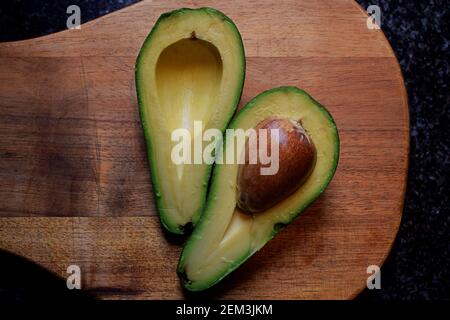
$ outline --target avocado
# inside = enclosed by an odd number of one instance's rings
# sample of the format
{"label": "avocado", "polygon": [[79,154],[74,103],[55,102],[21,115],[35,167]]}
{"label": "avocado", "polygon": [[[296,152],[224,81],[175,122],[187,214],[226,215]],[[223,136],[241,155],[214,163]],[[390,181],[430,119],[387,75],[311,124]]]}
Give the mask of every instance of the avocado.
{"label": "avocado", "polygon": [[[200,291],[211,287],[237,268],[259,250],[283,228],[308,207],[325,189],[335,173],[339,156],[339,138],[335,122],[327,110],[304,91],[294,87],[280,87],[263,92],[248,103],[230,123],[229,128],[245,130],[256,127],[268,119],[275,118],[291,120],[302,126],[294,129],[300,132],[303,128],[312,141],[302,145],[306,151],[303,169],[303,174],[297,178],[305,180],[299,185],[288,184],[289,193],[269,208],[247,212],[240,208],[238,184],[242,164],[217,163],[213,171],[210,189],[204,211],[196,227],[182,251],[177,270],[184,287],[191,291]],[[224,153],[229,152],[229,148],[235,148],[229,140],[225,140]],[[283,160],[280,152],[280,167],[281,177],[286,176],[283,172]],[[286,125],[283,120],[277,125]],[[293,185],[296,189],[292,190]]]}
{"label": "avocado", "polygon": [[201,121],[202,129],[216,128],[223,131],[234,113],[241,96],[245,74],[245,53],[240,33],[233,22],[221,12],[210,8],[189,9],[185,8],[162,14],[143,44],[136,62],[135,73],[136,86],[140,116],[146,141],[151,176],[156,203],[163,226],[169,231],[176,234],[183,234],[188,224],[195,225],[204,207],[211,168],[211,164],[206,163],[198,164],[193,162],[174,163],[171,157],[174,144],[172,133],[181,127],[194,135],[194,122]]}

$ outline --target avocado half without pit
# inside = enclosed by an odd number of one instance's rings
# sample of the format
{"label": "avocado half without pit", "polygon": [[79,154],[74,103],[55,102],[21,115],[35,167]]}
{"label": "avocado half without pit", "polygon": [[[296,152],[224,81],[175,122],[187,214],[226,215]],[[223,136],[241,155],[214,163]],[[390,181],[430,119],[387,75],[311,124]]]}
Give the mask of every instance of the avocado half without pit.
{"label": "avocado half without pit", "polygon": [[180,128],[188,129],[194,142],[194,121],[201,121],[203,131],[210,128],[225,129],[236,108],[241,96],[245,73],[245,55],[241,37],[234,23],[219,11],[209,8],[181,9],[161,15],[141,48],[136,64],[136,85],[140,114],[146,140],[148,157],[156,202],[162,223],[168,231],[179,234],[183,233],[186,225],[191,223],[195,225],[201,214],[206,198],[206,194],[211,168],[210,164],[176,163],[171,159],[172,149],[176,142],[172,141],[172,132]]}
{"label": "avocado half without pit", "polygon": [[[237,268],[259,250],[283,228],[308,207],[325,189],[335,173],[339,156],[339,138],[335,123],[328,111],[305,92],[295,87],[280,87],[261,93],[246,105],[231,122],[228,128],[246,130],[253,128],[279,129],[279,167],[276,175],[260,175],[261,163],[251,164],[216,164],[212,177],[210,189],[203,214],[182,252],[177,271],[185,288],[192,291],[199,291],[211,287]],[[224,146],[224,154],[236,147],[227,140]],[[244,145],[238,152],[247,152],[248,145]]]}

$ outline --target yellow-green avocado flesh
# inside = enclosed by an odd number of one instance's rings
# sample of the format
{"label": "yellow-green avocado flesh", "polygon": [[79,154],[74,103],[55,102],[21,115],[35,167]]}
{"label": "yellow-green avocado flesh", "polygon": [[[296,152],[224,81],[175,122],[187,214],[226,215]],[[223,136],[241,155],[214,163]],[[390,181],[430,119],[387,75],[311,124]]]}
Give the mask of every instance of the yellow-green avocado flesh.
{"label": "yellow-green avocado flesh", "polygon": [[[279,231],[296,217],[324,191],[335,173],[339,156],[339,138],[335,123],[328,111],[305,92],[295,87],[280,87],[261,93],[245,106],[231,122],[229,128],[234,129],[241,128],[245,130],[256,127],[262,120],[272,117],[300,120],[303,126],[315,144],[317,155],[317,161],[311,174],[304,184],[290,196],[266,211],[252,215],[240,212],[236,204],[236,196],[238,164],[217,164],[213,171],[210,190],[204,212],[196,228],[183,249],[177,271],[184,287],[192,291],[204,290],[214,285],[242,264],[276,235]],[[225,154],[229,146],[224,145]]]}
{"label": "yellow-green avocado flesh", "polygon": [[204,207],[211,166],[207,164],[175,164],[171,158],[172,147],[178,142],[171,140],[171,135],[174,130],[182,128],[189,130],[193,141],[193,131],[194,121],[202,121],[203,129],[215,128],[224,130],[233,115],[241,96],[245,73],[245,55],[241,37],[234,23],[222,13],[210,8],[188,9],[184,8],[161,15],[143,44],[136,62],[135,76],[140,116],[146,140],[148,157],[156,202],[162,223],[169,232],[182,234],[187,224],[196,224]]}

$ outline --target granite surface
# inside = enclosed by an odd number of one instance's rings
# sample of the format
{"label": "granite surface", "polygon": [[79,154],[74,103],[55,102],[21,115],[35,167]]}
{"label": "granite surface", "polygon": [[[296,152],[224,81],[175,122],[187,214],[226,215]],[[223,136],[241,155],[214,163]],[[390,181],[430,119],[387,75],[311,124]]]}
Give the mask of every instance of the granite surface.
{"label": "granite surface", "polygon": [[[450,58],[449,38],[450,4],[449,0],[411,1],[375,1],[358,0],[361,6],[378,5],[381,9],[381,26],[392,46],[400,63],[409,97],[411,126],[411,146],[409,176],[403,218],[393,249],[382,269],[382,290],[366,290],[357,298],[363,300],[417,299],[450,299],[450,101],[449,88],[450,72],[449,68]],[[9,0],[0,2],[0,41],[9,41],[35,37],[65,29],[66,9],[69,4],[78,4],[82,9],[82,23],[135,2],[131,0],[107,1],[74,0],[32,1]],[[42,296],[38,288],[49,283],[52,288],[64,289],[65,283],[50,280],[34,283],[32,275],[19,283],[9,280],[32,270],[39,275],[38,279],[53,279],[43,270],[24,266],[20,259],[0,252],[0,295],[19,300]],[[9,279],[5,279],[4,274],[10,274]]]}

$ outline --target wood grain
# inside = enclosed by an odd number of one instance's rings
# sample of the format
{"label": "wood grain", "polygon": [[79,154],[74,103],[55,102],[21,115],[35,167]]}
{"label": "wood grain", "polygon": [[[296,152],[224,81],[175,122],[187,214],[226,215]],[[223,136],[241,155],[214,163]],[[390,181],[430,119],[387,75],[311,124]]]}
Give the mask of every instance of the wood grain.
{"label": "wood grain", "polygon": [[325,193],[299,218],[241,268],[207,294],[213,298],[346,299],[353,297],[365,287],[367,265],[382,265],[391,247],[401,219],[409,150],[409,125],[407,100],[400,70],[394,54],[381,31],[366,29],[366,14],[351,0],[315,1],[156,1],[145,1],[85,24],[80,30],[69,30],[36,39],[0,44],[0,248],[24,256],[65,278],[67,265],[78,264],[82,269],[82,288],[103,298],[196,298],[182,291],[175,273],[180,246],[162,233],[153,200],[143,137],[138,114],[134,82],[134,63],[141,44],[157,18],[163,12],[180,7],[212,6],[221,10],[235,21],[243,36],[247,59],[247,75],[241,106],[263,90],[282,85],[294,85],[305,89],[330,110],[336,120],[341,139],[341,159],[335,178]]}

